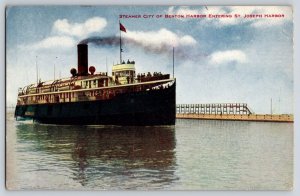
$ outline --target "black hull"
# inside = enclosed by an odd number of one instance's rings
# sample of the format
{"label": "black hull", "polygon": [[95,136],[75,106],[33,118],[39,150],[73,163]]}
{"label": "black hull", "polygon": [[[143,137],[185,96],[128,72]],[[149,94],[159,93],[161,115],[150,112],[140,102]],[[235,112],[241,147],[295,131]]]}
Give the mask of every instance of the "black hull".
{"label": "black hull", "polygon": [[71,102],[47,104],[23,105],[16,106],[15,117],[31,118],[35,121],[42,123],[49,124],[81,125],[143,125],[141,126],[150,125],[174,125],[176,117],[176,83],[174,82],[172,86],[164,89],[140,92],[121,94],[110,100],[85,101],[81,102]]}

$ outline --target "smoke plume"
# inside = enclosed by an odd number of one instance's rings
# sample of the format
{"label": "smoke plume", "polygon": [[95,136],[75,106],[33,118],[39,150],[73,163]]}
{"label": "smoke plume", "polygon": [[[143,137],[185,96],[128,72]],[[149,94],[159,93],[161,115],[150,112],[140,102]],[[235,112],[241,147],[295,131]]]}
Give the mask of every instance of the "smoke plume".
{"label": "smoke plume", "polygon": [[[140,41],[130,38],[126,37],[122,37],[122,43],[123,49],[126,48],[124,49],[131,47],[136,48],[140,48],[146,52],[146,53],[151,52],[151,53],[164,55],[171,56],[172,54],[172,50],[173,46],[169,43],[151,44],[145,44],[145,42]],[[91,37],[83,40],[78,43],[81,44],[93,44],[94,46],[101,47],[119,47],[120,41],[120,37],[116,36],[101,37],[95,36],[97,37]],[[177,46],[179,47],[175,47],[176,58],[181,59],[198,60],[207,55],[205,55],[201,53],[193,51],[193,47],[185,46]]]}
{"label": "smoke plume", "polygon": [[91,37],[83,40],[78,43],[81,44],[87,44],[91,43],[97,46],[115,46],[119,45],[119,41],[120,41],[118,37],[114,36],[109,36],[111,37]]}

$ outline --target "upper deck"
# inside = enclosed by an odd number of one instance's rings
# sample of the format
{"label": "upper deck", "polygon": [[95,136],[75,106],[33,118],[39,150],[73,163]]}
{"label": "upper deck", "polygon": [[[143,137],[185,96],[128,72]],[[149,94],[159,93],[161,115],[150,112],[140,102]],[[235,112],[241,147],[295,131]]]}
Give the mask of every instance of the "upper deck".
{"label": "upper deck", "polygon": [[168,88],[176,79],[170,79],[168,74],[160,76],[162,77],[152,76],[145,76],[147,79],[147,81],[142,81],[135,77],[134,82],[130,82],[126,84],[119,84],[114,81],[112,77],[108,76],[104,73],[100,74],[96,74],[92,76],[88,76],[73,78],[50,81],[42,83],[40,82],[38,85],[34,84],[25,87],[19,91],[17,104],[20,105],[41,104],[71,102],[86,101],[105,100],[110,99],[116,96],[116,95],[124,93],[137,92],[149,90],[158,90],[164,88]]}

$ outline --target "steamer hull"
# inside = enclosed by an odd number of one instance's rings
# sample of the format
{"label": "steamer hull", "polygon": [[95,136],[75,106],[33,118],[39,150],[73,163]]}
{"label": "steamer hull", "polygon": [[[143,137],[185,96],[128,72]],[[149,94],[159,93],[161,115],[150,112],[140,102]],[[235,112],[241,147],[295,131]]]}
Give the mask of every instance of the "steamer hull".
{"label": "steamer hull", "polygon": [[151,125],[175,125],[176,105],[176,81],[170,87],[162,89],[120,94],[111,99],[107,100],[84,101],[76,102],[57,103],[45,104],[19,105],[16,106],[15,114],[16,118],[31,118],[35,121],[48,124],[83,125],[140,125],[144,126]]}
{"label": "steamer hull", "polygon": [[176,82],[175,78],[170,79],[170,74],[162,74],[161,72],[147,73],[140,73],[136,74],[135,66],[135,62],[128,59],[127,63],[120,59],[120,63],[113,65],[111,75],[106,72],[96,72],[96,68],[93,66],[88,67],[88,45],[84,43],[77,44],[78,60],[78,69],[72,68],[70,71],[71,77],[47,81],[39,81],[35,84],[31,84],[19,89],[15,116],[18,119],[30,118],[37,122],[49,124],[82,125],[174,125],[176,117]]}

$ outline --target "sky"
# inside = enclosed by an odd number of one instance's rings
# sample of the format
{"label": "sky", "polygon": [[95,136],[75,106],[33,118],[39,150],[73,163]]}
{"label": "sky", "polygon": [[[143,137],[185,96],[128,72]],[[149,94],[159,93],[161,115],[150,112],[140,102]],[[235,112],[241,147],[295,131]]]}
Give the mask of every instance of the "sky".
{"label": "sky", "polygon": [[[6,76],[7,106],[16,105],[18,88],[36,82],[36,62],[38,67],[39,77],[42,81],[62,77],[71,77],[70,68],[77,68],[77,44],[86,38],[119,36],[119,19],[125,27],[127,32],[121,32],[124,40],[122,56],[124,60],[130,59],[136,61],[136,73],[155,72],[172,73],[172,48],[175,47],[175,75],[177,83],[177,103],[247,103],[255,113],[270,113],[272,100],[272,113],[293,113],[293,27],[292,8],[284,6],[253,6],[249,7],[241,6],[143,6],[15,6],[6,8]],[[96,71],[106,71],[106,61],[110,72],[113,64],[119,62],[119,46],[98,45],[89,42],[89,65],[96,66]],[[224,14],[234,16],[230,18],[208,18],[210,14],[215,17]],[[203,18],[190,18],[189,15],[207,15]],[[265,17],[275,14],[285,17]],[[250,14],[256,18],[243,18]],[[139,14],[140,18],[128,17]],[[166,19],[165,15],[174,16]],[[119,18],[121,14],[127,17]]]}

